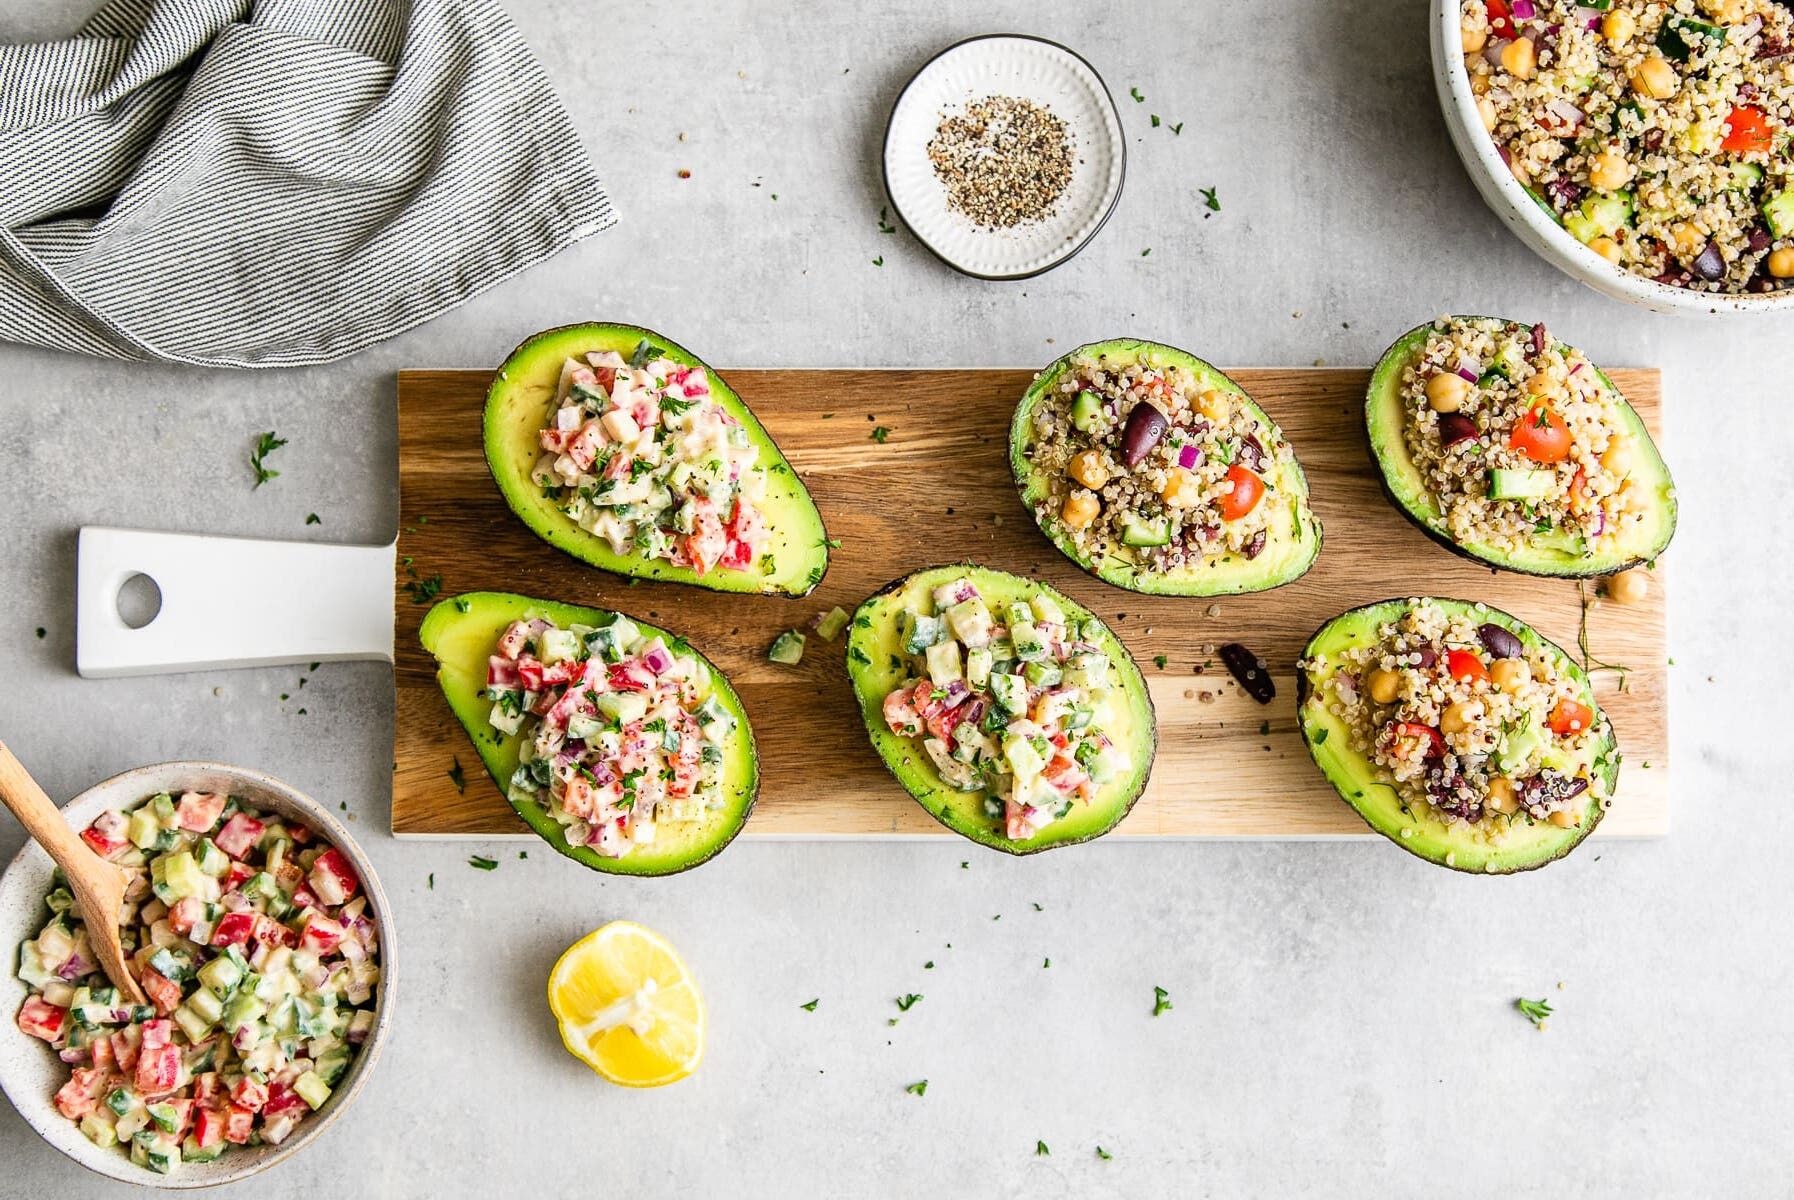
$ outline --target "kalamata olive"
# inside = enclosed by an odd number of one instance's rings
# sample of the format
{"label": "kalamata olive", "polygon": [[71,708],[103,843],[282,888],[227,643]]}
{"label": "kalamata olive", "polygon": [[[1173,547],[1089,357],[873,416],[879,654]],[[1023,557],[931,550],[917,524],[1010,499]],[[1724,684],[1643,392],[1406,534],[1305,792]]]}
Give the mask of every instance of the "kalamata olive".
{"label": "kalamata olive", "polygon": [[1717,281],[1725,276],[1725,262],[1717,243],[1710,241],[1690,265],[1693,272],[1701,278],[1708,281]]}
{"label": "kalamata olive", "polygon": [[1122,460],[1129,467],[1136,466],[1145,459],[1162,439],[1168,428],[1168,422],[1164,414],[1150,402],[1142,401],[1130,411],[1124,427],[1121,444]]}
{"label": "kalamata olive", "polygon": [[1431,668],[1438,660],[1437,650],[1432,645],[1422,645],[1409,652],[1415,657],[1415,666],[1419,669],[1423,670]]}
{"label": "kalamata olive", "polygon": [[1479,430],[1473,419],[1461,413],[1440,414],[1437,427],[1442,445],[1447,448],[1462,441],[1473,440],[1479,436]]}
{"label": "kalamata olive", "polygon": [[1264,550],[1266,542],[1266,531],[1261,529],[1254,534],[1243,549],[1244,556],[1249,560],[1255,559]]}
{"label": "kalamata olive", "polygon": [[1747,246],[1750,251],[1758,253],[1768,250],[1773,243],[1773,239],[1768,230],[1762,224],[1756,224],[1751,227],[1747,234]]}
{"label": "kalamata olive", "polygon": [[1262,445],[1254,435],[1249,433],[1242,440],[1235,460],[1237,464],[1255,473],[1261,470],[1264,458],[1264,451]]}
{"label": "kalamata olive", "polygon": [[1484,623],[1478,627],[1478,638],[1492,657],[1497,659],[1518,658],[1524,654],[1524,645],[1519,637],[1503,626],[1493,623]]}
{"label": "kalamata olive", "polygon": [[1261,704],[1269,704],[1275,696],[1275,684],[1264,661],[1249,649],[1238,643],[1228,643],[1219,647],[1219,653],[1230,672],[1244,691]]}
{"label": "kalamata olive", "polygon": [[1530,340],[1534,355],[1542,355],[1545,351],[1546,327],[1541,323],[1535,323],[1530,329]]}

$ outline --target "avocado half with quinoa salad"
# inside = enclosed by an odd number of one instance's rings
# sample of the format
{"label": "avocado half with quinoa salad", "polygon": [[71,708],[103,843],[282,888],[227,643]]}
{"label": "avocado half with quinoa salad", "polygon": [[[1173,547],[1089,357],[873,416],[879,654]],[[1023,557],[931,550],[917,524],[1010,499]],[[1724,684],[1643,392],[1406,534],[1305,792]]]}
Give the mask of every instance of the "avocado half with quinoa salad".
{"label": "avocado half with quinoa salad", "polygon": [[1324,625],[1308,643],[1298,667],[1298,718],[1309,752],[1331,784],[1373,829],[1422,859],[1462,871],[1495,874],[1531,870],[1566,855],[1593,830],[1613,797],[1621,758],[1611,724],[1600,710],[1587,674],[1564,651],[1517,618],[1483,604],[1440,598],[1393,599],[1347,611]]}
{"label": "avocado half with quinoa salad", "polygon": [[1144,593],[1203,596],[1268,590],[1298,578],[1310,568],[1321,550],[1321,526],[1309,507],[1306,477],[1278,427],[1238,384],[1210,364],[1171,346],[1125,338],[1086,345],[1057,360],[1037,376],[1014,412],[1010,435],[1010,465],[1023,500],[1048,538],[1080,567],[1113,585]]}
{"label": "avocado half with quinoa salad", "polygon": [[1450,549],[1498,568],[1543,576],[1588,577],[1614,573],[1655,559],[1670,543],[1677,521],[1676,493],[1667,468],[1641,418],[1608,377],[1578,350],[1555,339],[1544,327],[1485,317],[1452,315],[1407,332],[1382,356],[1371,378],[1365,408],[1369,444],[1389,497],[1419,528]]}
{"label": "avocado half with quinoa salad", "polygon": [[934,818],[966,838],[1016,855],[1093,839],[1109,831],[1127,814],[1145,786],[1156,748],[1155,714],[1142,674],[1118,638],[1088,610],[1045,584],[968,563],[933,567],[897,580],[861,604],[853,619],[846,652],[848,670],[872,743],[897,779]]}
{"label": "avocado half with quinoa salad", "polygon": [[629,576],[684,583],[726,592],[805,595],[819,583],[828,565],[828,536],[809,492],[749,408],[721,377],[688,350],[652,331],[619,323],[559,327],[533,336],[512,352],[491,383],[484,413],[484,447],[490,470],[508,504],[532,531],[556,548],[599,568]]}
{"label": "avocado half with quinoa salad", "polygon": [[420,642],[438,661],[437,682],[501,793],[530,827],[560,853],[601,872],[663,876],[699,865],[721,851],[739,832],[756,800],[758,764],[753,734],[741,702],[724,675],[682,639],[622,614],[495,592],[476,592],[445,599],[430,609],[419,631]]}

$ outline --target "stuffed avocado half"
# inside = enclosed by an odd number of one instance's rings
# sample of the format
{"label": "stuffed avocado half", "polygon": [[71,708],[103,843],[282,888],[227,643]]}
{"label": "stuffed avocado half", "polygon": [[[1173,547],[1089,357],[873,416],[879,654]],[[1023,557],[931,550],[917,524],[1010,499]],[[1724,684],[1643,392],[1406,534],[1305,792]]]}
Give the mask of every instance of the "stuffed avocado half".
{"label": "stuffed avocado half", "polygon": [[1393,599],[1347,611],[1324,625],[1309,642],[1298,669],[1298,718],[1309,752],[1331,784],[1373,829],[1420,858],[1462,871],[1497,874],[1533,869],[1566,855],[1592,831],[1613,797],[1621,758],[1611,724],[1599,708],[1588,676],[1564,651],[1519,619],[1482,604],[1440,598]]}
{"label": "stuffed avocado half", "polygon": [[1446,317],[1405,333],[1382,357],[1369,384],[1365,412],[1369,445],[1389,498],[1424,532],[1452,550],[1498,568],[1544,576],[1588,577],[1614,573],[1656,558],[1669,545],[1677,522],[1677,501],[1669,473],[1643,421],[1607,376],[1573,347],[1555,340],[1545,328],[1492,317]]}
{"label": "stuffed avocado half", "polygon": [[1155,716],[1143,676],[1121,642],[1087,609],[1042,583],[968,564],[931,567],[896,581],[861,604],[853,619],[846,651],[849,676],[873,745],[897,779],[933,817],[966,838],[1009,853],[1025,854],[1099,837],[1125,817],[1145,786],[1156,748]]}
{"label": "stuffed avocado half", "polygon": [[484,413],[484,447],[490,470],[508,504],[532,531],[556,548],[599,568],[629,576],[684,583],[729,592],[805,595],[821,580],[828,564],[828,539],[819,512],[798,476],[748,407],[723,379],[688,350],[652,331],[619,323],[559,327],[533,336],[512,352],[491,383]]}
{"label": "stuffed avocado half", "polygon": [[1204,596],[1267,590],[1300,578],[1321,552],[1322,530],[1309,506],[1307,479],[1277,426],[1234,380],[1201,359],[1176,348],[1148,341],[1119,339],[1079,347],[1038,374],[1014,411],[1009,440],[1010,465],[1023,501],[1046,536],[1081,568],[1116,586],[1144,593]]}
{"label": "stuffed avocado half", "polygon": [[622,614],[495,592],[475,592],[439,601],[426,616],[418,636],[438,663],[437,682],[499,790],[530,827],[559,852],[595,870],[628,875],[666,875],[698,866],[722,850],[739,832],[756,800],[758,764],[753,735],[743,706],[725,677],[682,639]]}

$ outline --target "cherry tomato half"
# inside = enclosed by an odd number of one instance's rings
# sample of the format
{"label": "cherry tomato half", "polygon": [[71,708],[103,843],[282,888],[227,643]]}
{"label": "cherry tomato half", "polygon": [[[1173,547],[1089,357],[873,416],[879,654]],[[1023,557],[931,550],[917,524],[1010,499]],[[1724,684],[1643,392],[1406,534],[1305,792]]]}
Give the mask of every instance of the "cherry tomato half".
{"label": "cherry tomato half", "polygon": [[1429,760],[1443,757],[1446,749],[1443,737],[1438,730],[1430,726],[1413,722],[1398,722],[1388,727],[1391,738],[1410,738],[1418,740],[1427,747],[1424,757]]}
{"label": "cherry tomato half", "polygon": [[1447,670],[1453,678],[1461,682],[1487,681],[1490,677],[1487,668],[1479,656],[1471,650],[1450,650],[1447,655]]}
{"label": "cherry tomato half", "polygon": [[1264,492],[1263,482],[1256,474],[1242,466],[1234,465],[1229,468],[1225,477],[1232,485],[1232,492],[1221,499],[1221,514],[1224,520],[1237,520],[1247,515],[1257,506]]}
{"label": "cherry tomato half", "polygon": [[1515,37],[1515,29],[1512,19],[1512,9],[1507,0],[1486,0],[1486,9],[1492,34],[1497,38],[1508,39]]}
{"label": "cherry tomato half", "polygon": [[1546,465],[1558,463],[1568,457],[1572,446],[1572,437],[1564,421],[1548,405],[1538,404],[1527,410],[1515,425],[1510,437],[1510,446],[1526,455],[1534,461]]}
{"label": "cherry tomato half", "polygon": [[1767,152],[1772,148],[1776,130],[1775,125],[1763,110],[1749,105],[1740,105],[1733,108],[1727,118],[1729,131],[1721,143],[1721,148],[1728,152],[1740,154],[1756,152]]}
{"label": "cherry tomato half", "polygon": [[1594,713],[1591,708],[1569,699],[1560,699],[1548,716],[1547,723],[1550,729],[1559,736],[1570,736],[1589,730],[1594,722]]}

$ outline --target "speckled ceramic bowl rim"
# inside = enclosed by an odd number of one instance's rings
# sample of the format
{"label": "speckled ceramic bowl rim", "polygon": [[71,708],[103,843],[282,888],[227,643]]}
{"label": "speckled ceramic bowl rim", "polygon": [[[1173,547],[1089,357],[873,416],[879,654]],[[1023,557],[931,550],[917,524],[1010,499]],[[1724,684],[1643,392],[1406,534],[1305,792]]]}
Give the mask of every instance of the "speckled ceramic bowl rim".
{"label": "speckled ceramic bowl rim", "polygon": [[44,1043],[21,1032],[13,1018],[28,990],[15,974],[17,945],[40,929],[45,913],[42,902],[53,863],[35,842],[27,842],[0,878],[0,946],[4,946],[4,970],[0,972],[0,1007],[4,1008],[4,1032],[0,1032],[0,1085],[23,1118],[51,1145],[92,1172],[130,1184],[157,1189],[192,1189],[237,1182],[261,1172],[301,1151],[334,1122],[357,1097],[376,1064],[393,1008],[393,931],[390,908],[370,861],[344,827],[325,808],[301,792],[265,773],[211,762],[176,761],[135,768],[90,787],[61,809],[72,827],[83,828],[102,811],[122,808],[162,791],[225,790],[256,805],[303,821],[343,852],[356,870],[380,934],[381,979],[376,994],[375,1023],[348,1071],[321,1111],[302,1121],[288,1140],[278,1146],[238,1147],[210,1163],[185,1163],[166,1176],[132,1163],[122,1148],[98,1148],[54,1108],[53,1094],[67,1070]]}
{"label": "speckled ceramic bowl rim", "polygon": [[1503,163],[1492,139],[1483,128],[1461,52],[1459,5],[1455,0],[1433,0],[1431,45],[1436,86],[1448,130],[1459,155],[1486,202],[1533,251],[1566,274],[1604,294],[1660,312],[1717,316],[1780,314],[1794,313],[1794,289],[1768,295],[1726,295],[1689,291],[1631,273],[1604,260],[1543,212]]}

